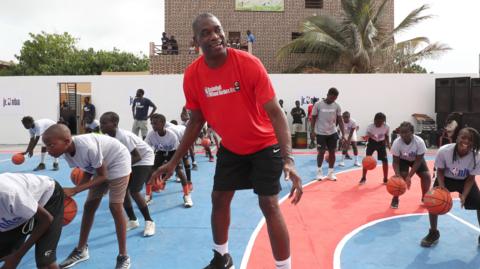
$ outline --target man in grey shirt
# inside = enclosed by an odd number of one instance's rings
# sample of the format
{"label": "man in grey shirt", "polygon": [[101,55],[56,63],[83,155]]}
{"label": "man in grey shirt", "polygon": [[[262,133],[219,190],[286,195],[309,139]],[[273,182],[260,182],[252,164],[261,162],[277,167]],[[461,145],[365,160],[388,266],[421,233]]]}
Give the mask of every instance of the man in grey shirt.
{"label": "man in grey shirt", "polygon": [[[336,88],[330,88],[326,98],[316,103],[312,110],[312,125],[311,138],[312,140],[316,138],[318,147],[317,164],[318,167],[316,179],[319,180],[327,179],[335,181],[336,177],[334,173],[335,153],[338,139],[339,139],[336,126],[338,122],[342,134],[341,141],[342,145],[344,142],[344,127],[340,105],[335,102],[339,93]],[[325,151],[328,149],[329,155],[328,161],[329,165],[327,177],[323,177],[322,167]]]}

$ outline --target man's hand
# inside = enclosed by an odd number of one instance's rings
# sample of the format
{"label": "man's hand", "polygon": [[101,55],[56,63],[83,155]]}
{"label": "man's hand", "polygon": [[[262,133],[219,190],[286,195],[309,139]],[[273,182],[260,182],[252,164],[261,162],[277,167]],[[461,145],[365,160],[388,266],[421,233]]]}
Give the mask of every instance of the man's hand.
{"label": "man's hand", "polygon": [[410,189],[411,183],[411,178],[408,174],[405,179],[406,185],[407,185],[407,189]]}
{"label": "man's hand", "polygon": [[63,189],[65,196],[70,197],[74,196],[77,192],[76,192],[75,188],[63,188]]}
{"label": "man's hand", "polygon": [[24,155],[28,155],[28,157],[32,157],[33,155],[33,148],[32,150],[28,150],[22,153]]}
{"label": "man's hand", "polygon": [[0,269],[13,269],[17,268],[18,265],[20,261],[20,258],[16,256],[18,255],[12,254],[4,258],[4,264]]}
{"label": "man's hand", "polygon": [[293,161],[289,159],[288,158],[285,162],[284,167],[285,180],[291,180],[292,182],[292,187],[288,198],[293,198],[291,202],[291,203],[295,205],[299,202],[303,194],[303,188],[301,179],[298,175],[295,169],[295,167]]}
{"label": "man's hand", "polygon": [[172,176],[174,171],[175,171],[176,165],[170,162],[167,162],[167,163],[161,166],[153,172],[149,181],[150,184],[154,185],[159,181],[165,181]]}
{"label": "man's hand", "polygon": [[464,206],[466,199],[466,195],[465,194],[461,194],[460,196],[461,208],[464,208]]}

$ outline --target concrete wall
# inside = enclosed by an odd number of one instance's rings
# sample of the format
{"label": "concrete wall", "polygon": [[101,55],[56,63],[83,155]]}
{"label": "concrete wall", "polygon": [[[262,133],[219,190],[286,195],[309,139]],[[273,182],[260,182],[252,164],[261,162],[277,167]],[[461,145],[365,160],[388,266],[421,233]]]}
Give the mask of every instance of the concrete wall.
{"label": "concrete wall", "polygon": [[[62,76],[40,77],[0,77],[0,123],[3,128],[0,134],[0,144],[23,144],[28,142],[28,134],[21,124],[20,119],[26,115],[30,115],[37,119],[44,118],[58,119],[59,111],[59,103],[58,82],[90,82],[92,89],[92,102],[97,108],[97,116],[107,111],[116,111],[120,116],[120,128],[130,129],[133,122],[131,110],[131,101],[135,94],[136,89],[143,88],[146,92],[145,96],[151,99],[158,107],[158,112],[164,114],[168,120],[175,119],[179,120],[181,108],[185,102],[182,89],[182,83],[183,75],[150,75],[146,76]],[[359,134],[364,134],[366,126],[372,122],[375,113],[381,111],[387,115],[387,121],[390,126],[395,127],[405,120],[412,120],[411,113],[425,113],[435,118],[434,107],[435,77],[454,77],[467,76],[478,77],[474,74],[456,74],[452,75],[442,74],[374,74],[370,75],[318,74],[287,75],[275,74],[271,78],[276,90],[278,98],[284,100],[285,109],[289,112],[294,105],[295,100],[301,100],[311,96],[324,97],[330,87],[336,87],[340,92],[338,102],[344,110],[350,111],[353,118],[357,120],[361,127]]]}

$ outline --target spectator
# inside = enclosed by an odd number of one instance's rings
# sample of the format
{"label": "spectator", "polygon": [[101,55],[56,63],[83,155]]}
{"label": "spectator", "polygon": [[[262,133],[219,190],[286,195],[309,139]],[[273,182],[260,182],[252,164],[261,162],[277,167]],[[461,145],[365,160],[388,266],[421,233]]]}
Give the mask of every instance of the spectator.
{"label": "spectator", "polygon": [[92,121],[96,118],[95,117],[96,112],[95,107],[90,101],[90,97],[88,96],[87,95],[84,99],[83,112],[81,123],[84,128],[86,128],[87,124],[86,119],[87,121],[87,118],[91,119]]}
{"label": "spectator", "polygon": [[247,30],[247,43],[254,43],[256,40],[255,36],[252,34],[250,30]]}
{"label": "spectator", "polygon": [[292,124],[293,130],[293,134],[295,134],[298,132],[302,132],[304,131],[303,124],[303,120],[302,120],[306,115],[305,111],[300,107],[300,101],[296,100],[298,101],[295,101],[295,106],[291,111],[291,115],[293,119],[293,126]]}
{"label": "spectator", "polygon": [[[132,128],[132,132],[138,136],[139,132],[140,130],[142,137],[144,140],[148,132],[147,121],[156,110],[157,108],[154,103],[149,100],[148,98],[144,98],[144,89],[137,89],[136,96],[132,104],[132,112],[134,119],[133,127]],[[150,107],[154,108],[149,115],[148,112]]]}
{"label": "spectator", "polygon": [[173,54],[178,55],[179,51],[178,53],[178,44],[174,36],[172,35],[170,38],[171,51],[170,54]]}
{"label": "spectator", "polygon": [[281,99],[278,101],[280,106],[282,110],[285,114],[287,116],[288,115],[286,110],[284,109],[283,104],[284,103],[283,99]]}
{"label": "spectator", "polygon": [[162,42],[162,54],[167,54],[168,52],[168,48],[170,41],[168,37],[167,38],[167,34],[168,33],[164,32],[163,31],[161,40]]}
{"label": "spectator", "polygon": [[188,53],[191,54],[197,54],[195,43],[193,40],[190,42],[190,45]]}

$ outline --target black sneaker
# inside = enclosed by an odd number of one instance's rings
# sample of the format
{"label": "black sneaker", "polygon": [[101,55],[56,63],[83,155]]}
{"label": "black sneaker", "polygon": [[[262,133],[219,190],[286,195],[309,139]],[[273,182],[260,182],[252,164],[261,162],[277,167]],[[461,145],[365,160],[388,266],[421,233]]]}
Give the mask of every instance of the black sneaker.
{"label": "black sneaker", "polygon": [[364,185],[366,182],[366,178],[361,178],[360,182],[359,180],[359,185]]}
{"label": "black sneaker", "polygon": [[383,184],[386,185],[388,180],[389,179],[385,178],[383,180]]}
{"label": "black sneaker", "polygon": [[129,269],[130,267],[130,260],[129,256],[118,255],[116,264],[115,269]]}
{"label": "black sneaker", "polygon": [[40,163],[33,171],[37,171],[46,169],[45,164],[44,163]]}
{"label": "black sneaker", "polygon": [[435,244],[438,243],[440,235],[439,231],[438,230],[432,231],[434,230],[430,229],[428,234],[422,239],[421,244],[422,247],[430,247]]}
{"label": "black sneaker", "polygon": [[399,203],[399,198],[397,197],[393,197],[391,203],[390,207],[393,209],[398,209]]}
{"label": "black sneaker", "polygon": [[88,247],[86,247],[82,250],[78,250],[80,249],[74,248],[74,249],[66,259],[59,264],[59,267],[63,269],[72,267],[78,263],[89,259],[89,256]]}
{"label": "black sneaker", "polygon": [[59,164],[57,163],[53,163],[53,171],[58,171],[59,169]]}
{"label": "black sneaker", "polygon": [[232,269],[234,268],[233,261],[232,257],[227,253],[222,256],[221,254],[214,250],[214,256],[209,265],[204,268],[205,269]]}
{"label": "black sneaker", "polygon": [[350,155],[345,155],[345,159],[350,160],[352,159]]}
{"label": "black sneaker", "polygon": [[197,171],[198,169],[198,165],[195,163],[193,163],[192,166],[192,170]]}

